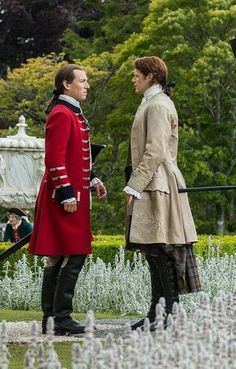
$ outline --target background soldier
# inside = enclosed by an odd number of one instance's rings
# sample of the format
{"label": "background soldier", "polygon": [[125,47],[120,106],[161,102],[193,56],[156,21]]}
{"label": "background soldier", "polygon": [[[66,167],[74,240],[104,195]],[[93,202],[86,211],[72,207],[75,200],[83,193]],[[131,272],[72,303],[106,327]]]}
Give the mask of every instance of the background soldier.
{"label": "background soldier", "polygon": [[31,223],[28,222],[27,214],[21,209],[17,208],[12,208],[10,209],[9,209],[7,214],[8,218],[8,222],[4,233],[4,242],[10,241],[13,243],[17,242],[27,235],[28,234],[32,232],[32,227]]}

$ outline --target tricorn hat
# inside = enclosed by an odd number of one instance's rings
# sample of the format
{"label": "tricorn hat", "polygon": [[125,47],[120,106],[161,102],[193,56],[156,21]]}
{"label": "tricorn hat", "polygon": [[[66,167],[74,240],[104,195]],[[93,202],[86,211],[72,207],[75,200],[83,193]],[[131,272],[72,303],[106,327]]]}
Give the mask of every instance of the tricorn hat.
{"label": "tricorn hat", "polygon": [[230,41],[231,47],[233,51],[233,52],[236,59],[236,38],[235,38],[231,40]]}
{"label": "tricorn hat", "polygon": [[11,208],[8,210],[8,214],[10,215],[23,216],[27,216],[27,215],[22,209],[18,208]]}

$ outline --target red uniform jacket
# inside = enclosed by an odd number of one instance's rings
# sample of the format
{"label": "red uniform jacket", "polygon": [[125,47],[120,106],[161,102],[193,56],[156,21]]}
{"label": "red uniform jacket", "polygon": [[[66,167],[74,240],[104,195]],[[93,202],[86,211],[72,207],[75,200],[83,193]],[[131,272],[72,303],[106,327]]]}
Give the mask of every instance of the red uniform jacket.
{"label": "red uniform jacket", "polygon": [[[92,237],[90,229],[90,174],[91,170],[90,155],[89,129],[84,116],[80,113],[75,113],[66,106],[59,104],[53,108],[48,117],[46,124],[45,155],[45,164],[46,168],[45,173],[42,179],[37,201],[35,220],[29,248],[30,253],[38,255],[53,256],[83,254],[87,254],[91,253],[91,241]],[[64,199],[68,199],[74,196],[78,202],[77,212],[72,213],[66,212],[60,202]]]}

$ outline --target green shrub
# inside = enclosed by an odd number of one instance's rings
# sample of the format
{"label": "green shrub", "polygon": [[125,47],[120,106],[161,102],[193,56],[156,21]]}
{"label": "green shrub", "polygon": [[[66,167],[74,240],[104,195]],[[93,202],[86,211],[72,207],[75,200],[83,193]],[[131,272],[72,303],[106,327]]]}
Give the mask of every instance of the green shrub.
{"label": "green shrub", "polygon": [[[198,235],[198,242],[194,246],[195,253],[199,256],[205,258],[212,256],[222,256],[226,254],[231,255],[236,253],[236,235]],[[94,255],[95,259],[99,257],[107,263],[109,262],[113,262],[116,254],[121,246],[124,247],[125,243],[124,236],[120,235],[115,235],[111,236],[105,235],[99,235],[95,237],[93,244]],[[126,254],[126,259],[132,259],[132,252],[128,251]]]}
{"label": "green shrub", "polygon": [[[210,256],[222,256],[225,254],[231,255],[236,253],[236,235],[231,236],[227,235],[223,236],[215,235],[211,236],[207,235],[200,235],[199,240],[194,247],[196,254],[201,257],[206,258]],[[93,256],[95,260],[99,257],[106,263],[113,263],[118,252],[120,247],[124,247],[125,243],[124,235],[96,235],[93,244]],[[16,262],[21,258],[24,253],[26,253],[30,264],[33,265],[33,256],[27,253],[27,245],[25,247],[13,254],[7,259],[12,267],[13,269]],[[2,242],[0,245],[0,253],[4,251],[11,246],[11,244]],[[126,259],[132,260],[132,252],[128,251],[126,254]],[[2,274],[3,270],[4,263],[2,261],[0,264],[0,274]],[[38,261],[39,265],[43,266],[43,259],[39,256]]]}
{"label": "green shrub", "polygon": [[202,235],[198,236],[199,240],[198,241],[195,245],[194,248],[197,255],[202,257],[205,258],[213,256],[221,256],[226,255],[224,254],[231,255],[236,254],[236,235]]}

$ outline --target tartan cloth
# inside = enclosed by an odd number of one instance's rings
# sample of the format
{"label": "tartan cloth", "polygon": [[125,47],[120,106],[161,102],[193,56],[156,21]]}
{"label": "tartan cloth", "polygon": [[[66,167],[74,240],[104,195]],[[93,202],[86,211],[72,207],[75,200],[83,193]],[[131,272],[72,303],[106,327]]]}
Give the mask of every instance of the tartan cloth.
{"label": "tartan cloth", "polygon": [[179,294],[185,294],[189,293],[198,292],[201,290],[201,285],[199,277],[197,264],[195,255],[192,244],[182,245],[151,244],[144,244],[146,245],[130,243],[127,249],[134,251],[138,249],[145,254],[155,257],[159,257],[161,253],[164,253],[170,257],[175,263],[175,267],[176,271]]}

